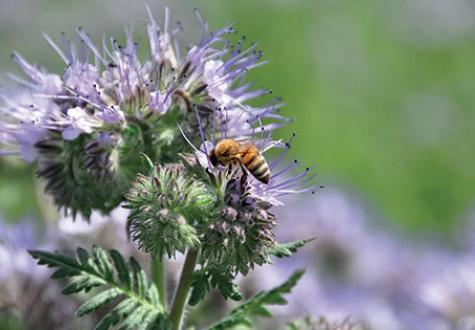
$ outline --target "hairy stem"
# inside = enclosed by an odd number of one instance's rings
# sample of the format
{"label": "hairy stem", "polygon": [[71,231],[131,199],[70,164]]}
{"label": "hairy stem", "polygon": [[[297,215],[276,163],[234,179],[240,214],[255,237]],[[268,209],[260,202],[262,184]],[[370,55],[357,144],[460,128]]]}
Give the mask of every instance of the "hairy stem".
{"label": "hairy stem", "polygon": [[199,250],[195,249],[190,249],[187,253],[178,285],[175,294],[170,312],[170,320],[172,323],[172,330],[180,330],[182,325],[184,312],[185,308],[188,298],[189,291],[191,286],[193,275],[197,260],[199,252]]}
{"label": "hairy stem", "polygon": [[158,290],[159,294],[160,302],[164,309],[168,308],[167,307],[167,298],[166,279],[166,275],[164,262],[165,260],[160,261],[155,259],[151,258],[150,265],[152,281],[156,286]]}

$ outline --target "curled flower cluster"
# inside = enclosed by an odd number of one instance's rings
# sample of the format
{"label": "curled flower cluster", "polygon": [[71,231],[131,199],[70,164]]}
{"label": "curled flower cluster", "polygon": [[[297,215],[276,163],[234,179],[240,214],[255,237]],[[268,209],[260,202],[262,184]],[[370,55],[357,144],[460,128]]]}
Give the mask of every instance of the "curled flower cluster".
{"label": "curled flower cluster", "polygon": [[275,244],[274,235],[272,231],[276,224],[274,215],[263,208],[259,208],[254,205],[255,201],[250,197],[239,191],[241,186],[232,178],[227,185],[226,197],[227,203],[218,209],[215,220],[209,224],[204,233],[203,242],[203,258],[207,261],[210,266],[227,265],[232,273],[239,272],[245,275],[255,264],[262,265],[268,261],[268,251]]}
{"label": "curled flower cluster", "polygon": [[[194,45],[183,47],[179,39],[180,25],[171,27],[167,10],[163,24],[158,24],[149,11],[149,21],[147,28],[149,43],[149,53],[145,60],[138,57],[138,45],[128,31],[123,46],[113,38],[103,41],[101,47],[96,46],[90,36],[81,28],[76,29],[81,45],[76,45],[63,35],[65,46],[62,48],[46,35],[47,40],[65,62],[66,68],[62,75],[51,73],[26,61],[21,55],[15,53],[11,56],[24,72],[28,79],[12,76],[21,86],[20,92],[12,93],[3,90],[0,95],[3,100],[0,110],[3,115],[0,124],[0,154],[19,154],[27,161],[38,161],[38,176],[46,180],[46,190],[53,195],[56,205],[88,217],[94,209],[107,213],[119,204],[137,173],[145,171],[136,154],[144,152],[156,163],[176,162],[178,153],[187,150],[177,125],[195,142],[199,137],[198,126],[210,133],[222,128],[229,137],[250,136],[259,125],[263,131],[268,132],[285,124],[287,120],[276,113],[281,105],[277,98],[259,107],[251,107],[247,102],[271,92],[263,89],[252,89],[252,84],[246,82],[246,73],[261,64],[262,52],[256,50],[256,43],[244,49],[244,38],[233,44],[225,36],[236,32],[231,26],[210,33],[207,23],[197,14],[203,28],[203,37]],[[264,119],[270,121],[265,125],[260,125]]]}

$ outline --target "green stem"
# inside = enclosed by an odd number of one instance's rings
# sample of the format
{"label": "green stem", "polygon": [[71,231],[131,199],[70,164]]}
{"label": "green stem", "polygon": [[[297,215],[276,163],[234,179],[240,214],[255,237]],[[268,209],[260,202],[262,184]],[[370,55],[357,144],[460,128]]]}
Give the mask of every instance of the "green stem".
{"label": "green stem", "polygon": [[151,275],[153,283],[155,284],[158,290],[160,302],[164,309],[166,310],[167,306],[167,300],[166,277],[164,261],[166,260],[159,261],[151,258]]}
{"label": "green stem", "polygon": [[177,289],[176,288],[175,294],[170,312],[170,320],[172,323],[172,330],[180,330],[182,325],[184,312],[186,304],[187,304],[188,296],[192,281],[193,277],[193,273],[198,259],[199,250],[195,249],[190,249],[187,253],[180,277]]}

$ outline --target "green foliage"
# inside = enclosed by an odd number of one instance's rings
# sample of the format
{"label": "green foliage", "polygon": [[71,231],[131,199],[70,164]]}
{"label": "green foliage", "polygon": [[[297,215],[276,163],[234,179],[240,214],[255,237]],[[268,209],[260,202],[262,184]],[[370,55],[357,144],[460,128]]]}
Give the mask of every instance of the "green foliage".
{"label": "green foliage", "polygon": [[270,254],[275,256],[279,258],[289,257],[296,253],[299,249],[315,239],[316,238],[310,238],[312,239],[301,240],[290,242],[289,243],[277,244],[272,247],[270,251]]}
{"label": "green foliage", "polygon": [[266,308],[266,305],[283,305],[287,303],[286,299],[282,295],[286,293],[289,293],[303,275],[305,271],[301,270],[298,270],[291,275],[288,280],[281,285],[269,291],[260,292],[249,300],[249,301],[235,309],[224,319],[210,327],[210,330],[219,330],[230,329],[238,325],[242,325],[252,327],[252,323],[251,316],[259,316],[268,317],[272,316],[271,312]]}
{"label": "green foliage", "polygon": [[63,294],[74,294],[82,292],[87,292],[96,287],[100,287],[104,289],[94,295],[80,306],[75,312],[78,317],[88,314],[96,310],[110,305],[111,301],[118,301],[114,308],[108,312],[100,322],[96,325],[96,329],[105,330],[117,325],[121,329],[167,329],[168,327],[163,306],[160,304],[158,291],[154,284],[149,285],[143,270],[134,258],[130,258],[129,262],[125,261],[121,254],[115,250],[111,250],[109,255],[102,249],[94,246],[91,254],[81,248],[77,248],[77,258],[61,254],[42,251],[30,251],[31,255],[38,260],[38,264],[56,269],[51,277],[55,279],[66,278],[72,280],[63,290]]}
{"label": "green foliage", "polygon": [[242,299],[242,295],[237,285],[233,283],[234,277],[229,271],[216,269],[216,268],[207,268],[196,271],[193,276],[192,291],[188,304],[195,305],[205,298],[211,288],[217,288],[225,299],[229,298],[233,300],[238,301]]}

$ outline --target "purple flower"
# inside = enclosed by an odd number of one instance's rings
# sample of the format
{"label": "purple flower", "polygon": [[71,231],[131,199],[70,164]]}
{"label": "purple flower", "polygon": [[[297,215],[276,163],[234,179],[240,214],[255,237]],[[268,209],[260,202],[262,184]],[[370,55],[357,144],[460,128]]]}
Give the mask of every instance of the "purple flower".
{"label": "purple flower", "polygon": [[[189,151],[176,125],[180,125],[193,142],[201,141],[201,131],[214,142],[220,130],[231,138],[249,139],[257,134],[268,134],[289,121],[277,113],[283,104],[276,98],[261,102],[262,106],[251,106],[254,100],[270,94],[267,89],[254,89],[252,84],[246,82],[248,71],[262,64],[262,52],[256,50],[255,43],[245,48],[243,38],[234,45],[226,37],[236,31],[230,27],[211,32],[206,22],[196,13],[204,33],[198,41],[185,49],[180,41],[181,25],[171,26],[167,8],[162,25],[157,22],[147,6],[149,18],[147,26],[149,53],[142,58],[138,53],[138,46],[131,32],[126,30],[125,43],[121,44],[113,38],[104,38],[98,46],[84,29],[78,28],[76,32],[80,40],[80,45],[76,45],[63,34],[61,47],[49,37],[44,37],[64,62],[66,68],[61,76],[29,63],[16,52],[13,57],[25,74],[26,78],[12,77],[20,86],[20,92],[1,91],[0,155],[20,154],[27,161],[39,160],[38,175],[46,180],[46,190],[52,194],[56,205],[88,217],[94,209],[107,213],[119,204],[130,183],[137,173],[143,172],[142,162],[136,160],[138,154],[145,153],[156,163],[179,161],[178,153]],[[253,191],[271,201],[289,187],[283,184],[271,190],[256,186]],[[105,147],[97,142],[107,136],[114,142]],[[103,186],[110,186],[110,191],[103,191]]]}

